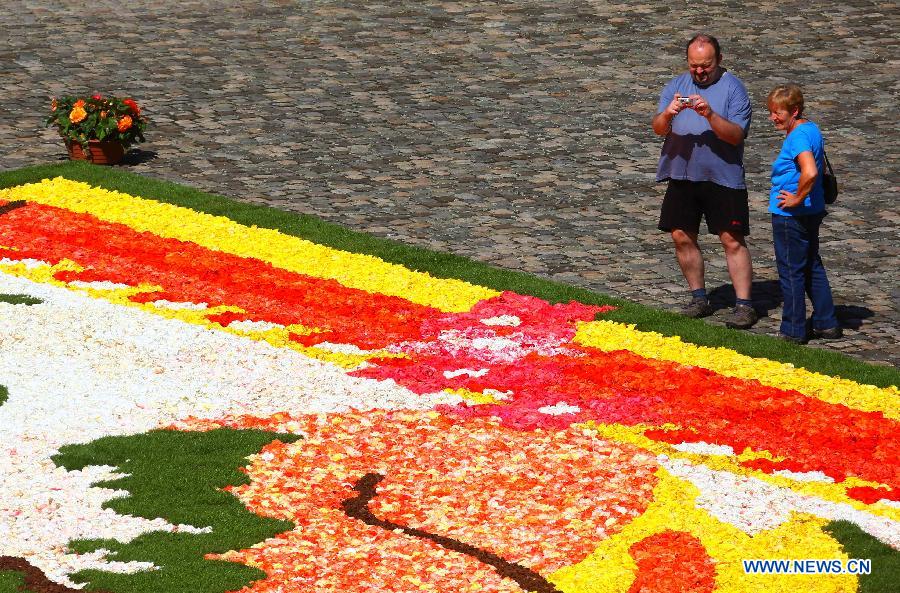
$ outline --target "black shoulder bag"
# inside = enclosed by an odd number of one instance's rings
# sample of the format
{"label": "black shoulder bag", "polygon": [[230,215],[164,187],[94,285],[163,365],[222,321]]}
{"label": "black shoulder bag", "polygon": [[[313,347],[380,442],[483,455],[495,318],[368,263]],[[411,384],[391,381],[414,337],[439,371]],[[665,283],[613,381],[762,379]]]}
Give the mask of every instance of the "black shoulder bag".
{"label": "black shoulder bag", "polygon": [[823,151],[823,155],[826,167],[826,169],[823,173],[822,182],[824,193],[824,200],[826,204],[831,204],[835,203],[838,195],[838,184],[834,172],[825,152]]}

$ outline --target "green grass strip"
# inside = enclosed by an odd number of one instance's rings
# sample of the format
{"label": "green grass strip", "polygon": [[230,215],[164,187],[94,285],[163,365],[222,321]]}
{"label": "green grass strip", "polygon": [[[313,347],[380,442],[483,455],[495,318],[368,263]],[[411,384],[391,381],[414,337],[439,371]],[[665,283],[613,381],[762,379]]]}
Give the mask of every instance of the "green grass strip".
{"label": "green grass strip", "polygon": [[14,571],[0,571],[0,593],[32,593],[31,589],[25,589],[25,584],[24,577],[21,573]]}
{"label": "green grass strip", "polygon": [[28,295],[8,294],[0,293],[0,302],[12,304],[34,305],[42,303],[42,300]]}
{"label": "green grass strip", "polygon": [[847,521],[834,521],[825,526],[825,530],[841,543],[848,556],[853,559],[871,559],[871,574],[859,576],[859,593],[897,593],[900,589],[900,552],[881,542],[861,529],[854,523]]}
{"label": "green grass strip", "polygon": [[2,385],[0,385],[0,405],[3,405],[8,398],[8,388]]}
{"label": "green grass strip", "polygon": [[81,540],[70,543],[70,550],[82,553],[102,548],[111,550],[110,560],[153,562],[160,569],[129,574],[121,574],[92,570],[81,571],[70,576],[73,581],[88,583],[88,589],[99,589],[115,593],[217,593],[238,589],[265,576],[262,571],[238,563],[205,560],[203,555],[246,548],[294,527],[292,523],[261,517],[247,510],[236,497],[220,490],[225,486],[249,483],[248,477],[238,469],[246,465],[246,457],[276,439],[286,442],[298,440],[299,436],[251,430],[221,429],[207,432],[189,432],[162,430],[128,436],[105,437],[86,444],[64,446],[52,460],[68,470],[78,470],[90,465],[112,465],[128,477],[100,482],[98,486],[129,491],[129,496],[108,501],[104,506],[120,514],[152,518],[162,517],[171,523],[213,528],[212,532],[200,534],[159,532],[146,533],[127,543],[110,540]]}
{"label": "green grass strip", "polygon": [[259,205],[243,203],[173,183],[136,175],[118,168],[94,166],[83,162],[63,162],[0,173],[0,189],[60,176],[94,185],[185,207],[210,214],[225,216],[239,223],[268,228],[342,250],[370,255],[442,278],[456,278],[500,291],[507,290],[540,298],[555,303],[575,300],[587,304],[611,304],[620,308],[603,318],[636,325],[638,329],[681,338],[698,345],[727,347],[746,355],[785,362],[813,371],[879,386],[900,385],[900,371],[894,367],[868,364],[839,353],[794,345],[770,337],[732,330],[587,290],[543,279],[524,273],[496,268],[459,256],[431,251],[351,230],[313,217]]}

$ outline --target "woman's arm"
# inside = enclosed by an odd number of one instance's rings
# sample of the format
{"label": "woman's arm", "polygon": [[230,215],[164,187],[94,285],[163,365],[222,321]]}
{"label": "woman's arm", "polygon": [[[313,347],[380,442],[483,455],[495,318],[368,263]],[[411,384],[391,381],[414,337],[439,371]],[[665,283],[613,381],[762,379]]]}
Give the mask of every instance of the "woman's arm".
{"label": "woman's arm", "polygon": [[781,200],[778,204],[779,209],[791,208],[802,205],[805,199],[812,189],[815,181],[818,176],[818,169],[812,151],[804,151],[796,157],[800,170],[797,192],[793,193],[783,189],[778,193]]}

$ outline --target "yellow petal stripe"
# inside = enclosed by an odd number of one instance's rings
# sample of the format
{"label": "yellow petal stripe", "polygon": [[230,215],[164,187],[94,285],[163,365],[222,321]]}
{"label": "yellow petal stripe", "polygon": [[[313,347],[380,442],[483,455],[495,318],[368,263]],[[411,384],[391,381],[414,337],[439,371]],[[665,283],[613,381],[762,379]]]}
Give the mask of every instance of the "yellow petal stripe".
{"label": "yellow petal stripe", "polygon": [[270,229],[243,225],[223,216],[214,216],[185,208],[90,186],[84,183],[59,177],[0,191],[0,200],[24,200],[92,215],[104,221],[123,224],[139,232],[150,232],[161,237],[192,242],[208,249],[261,260],[288,271],[319,278],[332,279],[347,287],[403,298],[414,303],[433,307],[446,312],[462,312],[470,310],[476,302],[499,295],[496,291],[454,279],[440,279],[423,272],[412,271],[400,265],[388,263],[374,256],[352,253],[320,245]]}
{"label": "yellow petal stripe", "polygon": [[786,390],[794,390],[811,397],[835,404],[842,404],[862,411],[881,412],[888,418],[900,421],[900,390],[895,386],[884,388],[861,384],[846,379],[819,374],[786,363],[747,356],[725,348],[704,347],[682,341],[680,337],[669,337],[653,332],[643,332],[630,325],[602,320],[580,324],[575,339],[576,343],[606,351],[627,350],[640,356],[708,369],[724,376],[757,381],[764,385]]}
{"label": "yellow petal stripe", "polygon": [[700,491],[692,484],[661,469],[656,473],[659,480],[654,490],[654,500],[643,515],[639,516],[610,538],[603,541],[591,555],[580,563],[561,569],[550,576],[550,580],[565,593],[627,593],[635,578],[636,565],[628,550],[631,546],[647,537],[670,530],[687,532],[698,538],[711,558],[716,561],[716,593],[839,593],[857,590],[857,577],[853,575],[808,575],[744,574],[742,559],[814,558],[847,559],[839,543],[821,529],[828,521],[809,515],[793,514],[789,520],[775,528],[751,536],[736,527],[717,519],[695,504]]}

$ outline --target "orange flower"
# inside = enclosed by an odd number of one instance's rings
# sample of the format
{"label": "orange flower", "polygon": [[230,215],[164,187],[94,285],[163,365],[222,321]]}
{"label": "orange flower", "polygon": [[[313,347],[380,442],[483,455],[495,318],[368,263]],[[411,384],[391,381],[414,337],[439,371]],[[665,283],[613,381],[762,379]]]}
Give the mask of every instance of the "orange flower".
{"label": "orange flower", "polygon": [[58,106],[57,100],[55,99],[54,98],[51,102],[51,111],[54,112],[57,110]]}
{"label": "orange flower", "polygon": [[79,99],[74,103],[73,107],[76,108],[83,108],[85,105],[85,100],[81,99]]}
{"label": "orange flower", "polygon": [[126,115],[119,119],[117,128],[119,132],[125,132],[131,127],[133,122],[131,116]]}
{"label": "orange flower", "polygon": [[74,107],[70,113],[69,118],[72,123],[76,124],[82,121],[86,118],[87,114],[84,108],[76,103]]}
{"label": "orange flower", "polygon": [[[246,470],[250,484],[225,488],[258,515],[292,521],[297,527],[260,546],[206,557],[248,564],[267,572],[267,577],[239,593],[322,590],[362,593],[369,591],[410,591],[412,581],[418,591],[466,591],[474,580],[493,593],[556,590],[520,587],[483,564],[485,556],[445,546],[450,540],[515,564],[538,580],[590,555],[601,541],[621,531],[646,510],[653,497],[657,468],[656,459],[633,446],[609,442],[577,427],[555,430],[521,431],[503,426],[497,419],[467,419],[462,422],[433,412],[376,411],[325,415],[276,414],[268,418],[185,419],[180,427],[204,430],[219,426],[297,431],[307,437],[297,447],[276,441],[252,458]],[[693,566],[706,557],[702,545],[686,538],[675,540],[680,559]],[[371,478],[376,480],[363,509],[379,524],[359,519],[346,504],[365,492],[359,487]],[[434,534],[446,539],[441,543],[420,534]]]}

